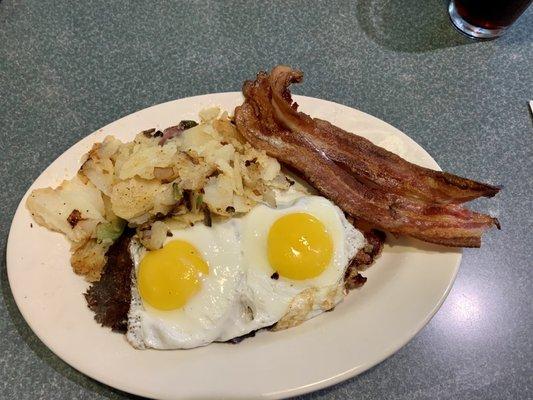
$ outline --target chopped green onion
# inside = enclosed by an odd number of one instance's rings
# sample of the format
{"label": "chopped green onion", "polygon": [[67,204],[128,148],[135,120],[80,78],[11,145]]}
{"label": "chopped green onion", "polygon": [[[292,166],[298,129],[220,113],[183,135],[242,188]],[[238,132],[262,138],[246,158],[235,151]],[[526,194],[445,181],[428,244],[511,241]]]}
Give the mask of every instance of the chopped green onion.
{"label": "chopped green onion", "polygon": [[203,195],[200,194],[196,199],[196,206],[198,209],[201,205],[203,201]]}
{"label": "chopped green onion", "polygon": [[179,186],[175,181],[172,186],[173,191],[173,195],[176,201],[177,201],[181,200],[183,196],[183,192],[182,191],[179,187]]}
{"label": "chopped green onion", "polygon": [[98,242],[100,243],[105,241],[109,241],[113,242],[121,236],[126,226],[126,221],[120,218],[118,218],[108,223],[100,223],[96,228],[96,237]]}

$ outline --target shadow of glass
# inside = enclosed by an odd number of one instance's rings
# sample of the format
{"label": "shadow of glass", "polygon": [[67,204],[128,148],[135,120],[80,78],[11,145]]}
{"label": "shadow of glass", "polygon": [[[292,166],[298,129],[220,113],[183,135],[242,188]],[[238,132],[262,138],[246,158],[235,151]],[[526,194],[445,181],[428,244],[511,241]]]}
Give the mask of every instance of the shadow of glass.
{"label": "shadow of glass", "polygon": [[415,0],[360,0],[357,4],[356,14],[359,24],[366,35],[378,44],[386,48],[397,51],[415,53],[432,51],[436,49],[452,47],[475,43],[475,42],[456,31],[449,19],[447,8],[448,1],[442,0],[425,1]]}
{"label": "shadow of glass", "polygon": [[1,292],[6,309],[8,314],[19,335],[37,357],[52,368],[58,373],[88,391],[95,393],[113,400],[140,400],[144,399],[143,397],[135,396],[107,386],[96,381],[82,374],[64,362],[45,346],[29,327],[22,316],[14,300],[7,276],[6,259],[6,255],[7,239],[5,239],[2,248],[3,259],[0,264],[1,271],[0,280]]}

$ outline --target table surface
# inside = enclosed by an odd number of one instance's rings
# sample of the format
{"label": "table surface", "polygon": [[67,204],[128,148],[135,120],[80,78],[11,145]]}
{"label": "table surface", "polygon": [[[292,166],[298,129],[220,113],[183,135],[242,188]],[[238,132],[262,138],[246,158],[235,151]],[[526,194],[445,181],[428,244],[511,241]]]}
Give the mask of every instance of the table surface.
{"label": "table surface", "polygon": [[0,101],[1,141],[0,182],[6,183],[0,194],[1,263],[0,308],[0,399],[127,399],[134,398],[83,376],[56,357],[32,333],[17,310],[7,280],[4,255],[8,232],[15,208],[29,185],[49,163],[82,137],[120,117],[158,103],[199,94],[239,90],[244,79],[282,62],[303,69],[307,81],[296,89],[297,93],[339,102],[381,118],[405,132],[425,148],[445,170],[503,186],[500,196],[474,204],[499,217],[503,230],[488,233],[480,250],[465,250],[457,280],[441,310],[409,344],[381,364],[355,378],[300,399],[523,399],[533,397],[532,210],[532,119],[527,102],[533,98],[533,7],[529,9],[504,37],[494,41],[474,42],[456,32],[447,19],[445,0],[368,0],[335,2],[171,1],[106,1],[0,0]]}

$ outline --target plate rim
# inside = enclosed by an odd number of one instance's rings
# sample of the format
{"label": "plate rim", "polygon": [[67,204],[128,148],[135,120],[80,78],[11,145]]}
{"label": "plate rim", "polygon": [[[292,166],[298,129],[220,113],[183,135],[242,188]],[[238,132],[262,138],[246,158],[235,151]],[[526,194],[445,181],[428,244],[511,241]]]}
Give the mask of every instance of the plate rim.
{"label": "plate rim", "polygon": [[[40,179],[63,155],[70,152],[83,141],[88,141],[92,137],[109,126],[141,112],[146,112],[177,101],[191,100],[198,100],[215,96],[238,96],[242,97],[242,93],[237,91],[229,91],[203,94],[170,100],[141,109],[125,115],[82,137],[66,149],[43,169],[39,176],[33,180],[21,198],[12,219],[7,240],[6,251],[6,267],[9,285],[15,303],[24,320],[31,330],[48,349],[63,362],[84,375],[100,383],[130,394],[156,399],[151,392],[145,392],[129,388],[122,383],[112,382],[112,379],[105,379],[91,372],[82,371],[71,358],[64,354],[60,354],[59,349],[55,349],[39,331],[35,329],[20,300],[13,289],[12,276],[10,265],[16,264],[13,254],[15,251],[12,237],[16,220],[26,207],[24,202],[36,181]],[[444,291],[438,301],[424,319],[410,329],[410,333],[404,340],[388,349],[383,356],[368,364],[354,367],[336,375],[302,386],[291,389],[262,394],[257,397],[272,399],[281,399],[304,394],[323,389],[334,385],[356,376],[371,369],[396,353],[413,339],[431,320],[440,308],[448,296],[457,276],[462,259],[462,248],[457,253],[451,277]],[[420,145],[413,139],[399,129],[379,118],[355,108],[329,100],[308,96],[294,95],[295,100],[302,99],[324,103],[330,103],[331,106],[344,108],[361,113],[365,116],[379,121],[398,133],[404,138],[427,154],[438,170],[441,170],[434,158]]]}

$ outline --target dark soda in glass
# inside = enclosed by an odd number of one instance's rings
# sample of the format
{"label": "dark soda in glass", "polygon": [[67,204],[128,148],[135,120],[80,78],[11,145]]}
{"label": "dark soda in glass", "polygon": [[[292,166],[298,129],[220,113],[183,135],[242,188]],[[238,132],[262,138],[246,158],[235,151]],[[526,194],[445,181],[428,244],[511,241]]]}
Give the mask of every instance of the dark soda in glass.
{"label": "dark soda in glass", "polygon": [[451,0],[449,7],[450,16],[454,25],[464,33],[474,37],[483,38],[493,38],[501,35],[527,8],[531,4],[532,0]]}

